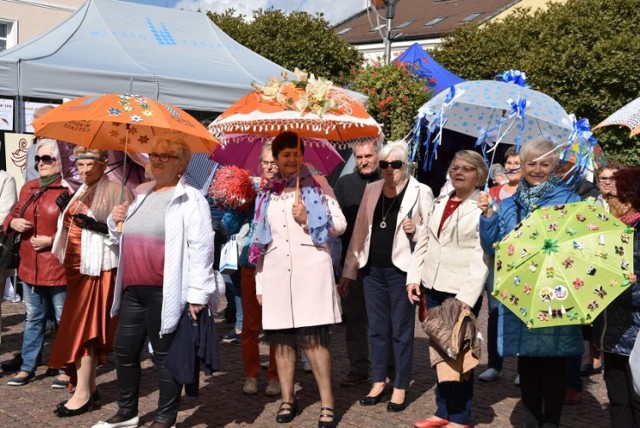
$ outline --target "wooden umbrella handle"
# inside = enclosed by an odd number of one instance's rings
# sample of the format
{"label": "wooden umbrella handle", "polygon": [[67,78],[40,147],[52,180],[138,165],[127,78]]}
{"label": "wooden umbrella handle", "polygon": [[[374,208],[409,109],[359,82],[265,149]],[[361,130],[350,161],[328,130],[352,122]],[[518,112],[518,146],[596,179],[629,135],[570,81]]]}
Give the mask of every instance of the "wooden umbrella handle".
{"label": "wooden umbrella handle", "polygon": [[301,139],[299,134],[297,134],[297,147],[299,156],[298,157],[296,168],[296,181],[295,202],[296,204],[300,202],[300,172],[302,160],[300,155],[301,153]]}

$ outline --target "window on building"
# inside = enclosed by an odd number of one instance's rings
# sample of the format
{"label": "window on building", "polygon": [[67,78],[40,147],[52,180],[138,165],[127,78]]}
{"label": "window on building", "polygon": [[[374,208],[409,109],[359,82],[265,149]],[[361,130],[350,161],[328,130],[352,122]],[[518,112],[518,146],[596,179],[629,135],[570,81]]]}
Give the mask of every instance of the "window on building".
{"label": "window on building", "polygon": [[370,32],[375,32],[380,30],[386,27],[386,24],[381,24],[371,29]]}
{"label": "window on building", "polygon": [[341,35],[345,34],[353,28],[350,27],[346,27],[348,28],[345,28],[341,30],[337,33],[337,35]]}
{"label": "window on building", "polygon": [[430,27],[434,26],[439,23],[445,19],[446,19],[446,16],[441,16],[443,17],[438,17],[433,19],[425,24],[425,26]]}
{"label": "window on building", "polygon": [[12,47],[16,44],[16,33],[15,29],[16,25],[13,21],[0,20],[0,51],[3,51]]}
{"label": "window on building", "polygon": [[407,20],[396,26],[395,25],[395,29],[401,29],[406,27],[413,23],[414,21],[411,20]]}
{"label": "window on building", "polygon": [[460,21],[462,23],[466,23],[471,21],[475,19],[480,16],[483,12],[477,12],[479,13],[474,13],[470,15],[469,15]]}

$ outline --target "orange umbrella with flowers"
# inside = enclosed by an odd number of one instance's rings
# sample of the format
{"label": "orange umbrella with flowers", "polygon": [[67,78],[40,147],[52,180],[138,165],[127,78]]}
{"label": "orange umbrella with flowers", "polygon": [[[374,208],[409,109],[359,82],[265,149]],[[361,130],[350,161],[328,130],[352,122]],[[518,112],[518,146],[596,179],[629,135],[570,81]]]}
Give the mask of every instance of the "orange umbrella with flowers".
{"label": "orange umbrella with flowers", "polygon": [[333,86],[332,81],[310,75],[296,68],[294,72],[297,80],[289,80],[287,75],[283,74],[282,79],[272,78],[264,86],[252,84],[254,90],[235,103],[208,126],[214,134],[252,134],[268,136],[275,136],[288,130],[297,133],[299,138],[320,138],[342,142],[363,138],[377,138],[381,133],[380,126],[367,112],[363,105],[341,88]]}
{"label": "orange umbrella with flowers", "polygon": [[33,123],[36,135],[69,142],[89,148],[125,151],[150,152],[153,137],[169,133],[181,137],[191,148],[192,152],[211,153],[219,143],[197,120],[178,107],[142,96],[125,94],[107,94],[81,97],[74,99],[59,106],[44,115]]}

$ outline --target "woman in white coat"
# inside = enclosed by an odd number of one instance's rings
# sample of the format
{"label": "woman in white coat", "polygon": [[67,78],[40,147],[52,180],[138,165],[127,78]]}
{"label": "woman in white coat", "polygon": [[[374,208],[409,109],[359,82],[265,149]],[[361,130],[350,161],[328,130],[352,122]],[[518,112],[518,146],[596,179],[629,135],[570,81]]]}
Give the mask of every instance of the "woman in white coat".
{"label": "woman in white coat", "polygon": [[[448,194],[442,194],[435,200],[426,227],[422,231],[412,257],[407,279],[407,291],[410,302],[419,302],[421,293],[426,293],[426,304],[428,309],[441,305],[445,300],[455,298],[467,308],[472,308],[473,313],[477,316],[480,308],[479,300],[488,272],[487,260],[480,243],[479,232],[479,224],[481,211],[478,205],[478,198],[487,178],[488,170],[481,155],[468,149],[456,153],[448,171],[454,191]],[[441,426],[454,427],[470,426],[473,391],[473,373],[469,379],[459,382],[438,382],[436,389],[436,411],[434,416],[415,422],[413,427],[422,428]]]}
{"label": "woman in white coat", "polygon": [[[341,322],[341,317],[331,258],[327,245],[329,236],[340,236],[346,228],[346,220],[325,177],[311,175],[305,165],[298,170],[305,147],[299,146],[297,133],[285,132],[276,137],[272,144],[272,152],[279,171],[269,182],[262,186],[256,200],[254,232],[249,260],[256,263],[256,292],[258,300],[262,305],[262,324],[268,341],[276,347],[276,362],[281,388],[282,401],[276,419],[277,423],[290,423],[297,414],[298,404],[294,394],[294,376],[298,344],[302,348],[310,363],[320,392],[321,412],[318,427],[334,427],[336,423],[333,409],[334,401],[331,384],[331,359],[329,347],[329,325]],[[300,180],[300,195],[297,199],[295,183],[297,174]]]}
{"label": "woman in white coat", "polygon": [[360,405],[367,406],[378,404],[387,393],[385,382],[392,341],[396,376],[393,383],[393,393],[386,407],[389,412],[398,412],[406,409],[406,394],[411,378],[415,316],[415,308],[405,297],[406,274],[418,231],[426,222],[434,198],[430,188],[411,177],[407,171],[408,148],[405,141],[387,143],[379,153],[379,162],[382,180],[367,185],[360,205],[354,230],[347,252],[339,289],[342,294],[348,293],[349,286],[360,274],[363,283],[369,328],[373,385],[368,395],[360,400]]}
{"label": "woman in white coat", "polygon": [[[114,344],[119,393],[117,414],[106,421],[97,423],[93,428],[137,427],[139,423],[138,410],[138,397],[141,378],[140,356],[147,336],[153,347],[158,376],[159,391],[158,406],[151,428],[169,428],[175,424],[179,408],[182,385],[178,384],[165,364],[166,355],[173,341],[180,317],[187,306],[194,320],[210,300],[217,301],[221,292],[214,276],[214,234],[211,224],[209,205],[199,191],[187,185],[183,176],[192,155],[188,145],[178,137],[158,137],[149,156],[151,173],[154,180],[139,186],[136,190],[137,195],[132,205],[116,205],[107,221],[111,236],[120,243],[120,254],[111,316],[119,316]],[[124,221],[122,233],[117,231],[116,223]]]}

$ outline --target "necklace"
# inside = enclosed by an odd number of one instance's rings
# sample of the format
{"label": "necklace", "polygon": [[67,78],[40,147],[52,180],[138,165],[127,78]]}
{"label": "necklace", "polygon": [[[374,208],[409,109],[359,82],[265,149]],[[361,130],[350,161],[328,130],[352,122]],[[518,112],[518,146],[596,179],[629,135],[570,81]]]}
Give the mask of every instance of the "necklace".
{"label": "necklace", "polygon": [[399,195],[399,193],[397,193],[393,200],[391,204],[385,213],[384,207],[384,203],[385,199],[384,193],[382,193],[382,200],[381,209],[382,219],[379,225],[380,229],[384,229],[387,227],[386,218],[394,204]]}

